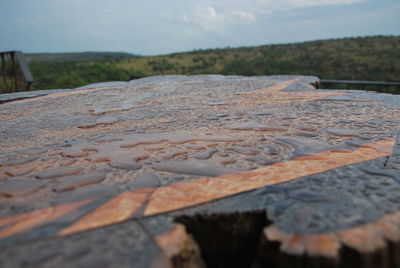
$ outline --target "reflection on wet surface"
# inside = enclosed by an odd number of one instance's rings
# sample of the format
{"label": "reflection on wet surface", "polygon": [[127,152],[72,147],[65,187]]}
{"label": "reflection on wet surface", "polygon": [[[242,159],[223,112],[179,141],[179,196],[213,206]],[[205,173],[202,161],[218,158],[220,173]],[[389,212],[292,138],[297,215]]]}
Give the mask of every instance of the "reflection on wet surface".
{"label": "reflection on wet surface", "polygon": [[[210,177],[210,183],[221,175],[262,169],[301,157],[299,161],[334,161],[319,153],[329,151],[345,159],[339,162],[342,166],[347,163],[346,156],[366,144],[394,137],[399,125],[400,106],[392,105],[394,96],[381,97],[375,101],[375,94],[362,93],[360,98],[357,92],[313,90],[309,83],[316,81],[311,77],[267,77],[179,76],[175,77],[157,77],[123,83],[97,85],[29,100],[10,102],[0,106],[1,121],[0,180],[0,218],[7,217],[57,204],[80,202],[89,198],[121,195],[115,203],[127,202],[132,213],[144,204],[153,191],[135,193],[144,189],[155,189],[177,184],[187,186],[204,177]],[[287,196],[300,202],[329,202],[329,198],[314,193],[298,191]],[[116,217],[123,219],[127,217],[121,209]],[[101,215],[111,204],[98,210]],[[392,157],[392,166],[397,166],[396,158]],[[232,183],[231,187],[237,190],[242,188]],[[110,222],[105,215],[103,221]],[[61,211],[69,211],[69,206]],[[81,223],[77,230],[86,224]]]}

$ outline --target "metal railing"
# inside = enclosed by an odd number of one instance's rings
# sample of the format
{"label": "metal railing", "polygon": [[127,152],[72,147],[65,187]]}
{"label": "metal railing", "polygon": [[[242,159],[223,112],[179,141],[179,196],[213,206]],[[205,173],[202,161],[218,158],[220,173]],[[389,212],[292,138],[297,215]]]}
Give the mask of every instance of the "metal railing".
{"label": "metal railing", "polygon": [[0,52],[1,63],[0,72],[1,70],[0,89],[0,93],[7,93],[23,91],[32,90],[33,77],[25,60],[21,51],[8,51],[6,52]]}
{"label": "metal railing", "polygon": [[317,88],[322,88],[325,86],[329,86],[327,87],[332,88],[334,86],[339,86],[343,85],[350,86],[356,86],[359,88],[364,89],[368,89],[369,87],[384,88],[392,87],[400,90],[400,82],[390,82],[370,81],[346,80],[329,80],[321,79],[317,85]]}

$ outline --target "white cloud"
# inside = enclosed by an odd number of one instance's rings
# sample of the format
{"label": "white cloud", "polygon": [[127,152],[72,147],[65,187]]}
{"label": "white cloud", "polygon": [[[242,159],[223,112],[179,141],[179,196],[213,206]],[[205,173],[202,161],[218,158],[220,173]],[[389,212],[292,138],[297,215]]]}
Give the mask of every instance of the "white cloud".
{"label": "white cloud", "polygon": [[249,11],[237,10],[232,12],[233,15],[237,16],[242,19],[249,22],[254,22],[256,21],[256,17],[254,13],[253,13]]}
{"label": "white cloud", "polygon": [[[397,13],[399,15],[398,0],[375,1],[371,0],[172,0],[168,1],[162,0],[145,1],[117,0],[113,1],[105,0],[39,0],[35,1],[25,0],[0,1],[0,28],[2,35],[0,50],[16,48],[27,51],[49,51],[122,50],[143,54],[158,54],[202,48],[264,44],[356,35],[379,34],[398,34],[400,29]],[[378,15],[369,14],[368,11],[372,11]],[[314,7],[318,10],[308,10]]]}
{"label": "white cloud", "polygon": [[365,0],[287,0],[282,2],[287,2],[288,6],[288,7],[297,8],[301,8],[315,6],[319,6],[338,5],[351,4],[358,3],[363,1]]}
{"label": "white cloud", "polygon": [[204,29],[210,31],[217,30],[220,28],[222,28],[226,18],[222,15],[218,14],[217,13],[214,7],[210,6],[206,6],[202,7],[200,6],[195,9],[194,15],[186,17],[188,18],[189,23],[192,22],[199,25]]}
{"label": "white cloud", "polygon": [[280,0],[282,1],[274,0],[254,0],[253,4],[246,7],[245,5],[247,1],[245,0],[241,0],[244,9],[249,10],[257,14],[263,14],[296,9],[300,8],[315,7],[327,6],[336,5],[342,5],[353,4],[366,1],[367,0]]}
{"label": "white cloud", "polygon": [[202,31],[218,33],[224,31],[228,27],[237,23],[252,23],[256,22],[256,16],[253,12],[239,9],[233,10],[221,8],[217,8],[212,5],[206,5],[202,6],[197,6],[192,12],[188,13],[186,12],[182,14],[181,19],[188,26],[195,26],[199,27]]}
{"label": "white cloud", "polygon": [[[234,26],[245,23],[247,24],[256,22],[258,16],[268,14],[287,11],[301,8],[352,4],[365,1],[367,0],[280,0],[254,0],[250,2],[249,0],[202,0],[200,1],[196,1],[197,5],[184,11],[179,17],[181,22],[191,27],[196,27],[201,31],[218,33],[224,31],[228,27]],[[175,17],[172,14],[171,19]]]}

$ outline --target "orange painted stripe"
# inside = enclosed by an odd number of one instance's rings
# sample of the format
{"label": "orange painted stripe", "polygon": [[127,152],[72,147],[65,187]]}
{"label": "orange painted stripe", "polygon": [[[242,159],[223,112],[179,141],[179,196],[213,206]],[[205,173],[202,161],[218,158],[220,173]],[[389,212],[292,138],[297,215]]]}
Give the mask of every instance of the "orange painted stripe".
{"label": "orange painted stripe", "polygon": [[[200,179],[190,182],[181,183],[160,187],[156,189],[151,188],[122,193],[85,216],[80,220],[62,231],[58,235],[65,235],[100,227],[124,221],[132,217],[136,211],[142,207],[152,193],[143,216],[150,216],[196,205],[265,186],[277,184],[326,171],[340,167],[383,157],[391,154],[395,139],[391,138],[367,144],[355,150],[334,150],[301,157],[255,170],[223,175],[218,177]],[[16,216],[0,219],[0,226],[12,225],[0,230],[0,239],[26,231],[49,222],[87,203],[92,200],[60,205],[56,207],[50,207]]]}
{"label": "orange painted stripe", "polygon": [[[315,92],[311,91],[305,92],[286,91],[277,92],[269,91],[265,89],[261,91],[254,91],[255,93],[245,95],[246,98],[233,100],[232,102],[236,103],[245,104],[270,104],[274,103],[278,104],[291,103],[297,103],[316,100],[317,99],[322,99],[331,96],[339,96],[346,95],[341,92]],[[260,98],[259,94],[267,95]]]}
{"label": "orange painted stripe", "polygon": [[84,201],[76,202],[57,206],[53,207],[49,207],[31,212],[16,216],[13,216],[9,218],[2,219],[0,222],[3,224],[9,224],[14,223],[10,226],[0,230],[0,239],[7,237],[24,232],[49,222],[69,213],[77,208],[86,204],[93,200],[86,200]]}
{"label": "orange painted stripe", "polygon": [[8,217],[0,219],[0,226],[4,226],[9,224],[14,223],[20,220],[25,219],[23,218],[27,216],[25,215],[30,213],[25,213],[27,214],[21,214]]}
{"label": "orange painted stripe", "polygon": [[364,145],[355,150],[335,150],[318,153],[311,156],[306,156],[283,162],[255,170],[223,175],[218,177],[200,179],[190,182],[180,183],[157,188],[150,199],[144,214],[146,216],[154,215],[184,208],[196,205],[243,192],[256,189],[265,186],[277,184],[289,181],[341,167],[353,164],[375,159],[390,155],[395,141],[394,137]]}
{"label": "orange painted stripe", "polygon": [[293,79],[288,81],[287,81],[277,84],[273,85],[269,87],[252,91],[252,93],[259,93],[263,94],[264,93],[268,93],[282,90],[289,86],[298,81],[298,79]]}
{"label": "orange painted stripe", "polygon": [[69,227],[59,232],[59,235],[66,235],[74,233],[88,230],[112,224],[124,221],[132,217],[135,212],[144,204],[149,195],[155,189],[149,188],[130,192],[126,192],[122,193],[85,216],[80,220],[73,224]]}

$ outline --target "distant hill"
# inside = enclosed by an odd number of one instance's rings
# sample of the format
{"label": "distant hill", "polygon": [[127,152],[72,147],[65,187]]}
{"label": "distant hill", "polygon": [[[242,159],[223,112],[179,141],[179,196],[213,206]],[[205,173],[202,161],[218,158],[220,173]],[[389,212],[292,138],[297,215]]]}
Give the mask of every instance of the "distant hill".
{"label": "distant hill", "polygon": [[29,64],[36,81],[34,85],[34,89],[67,88],[76,87],[87,83],[134,79],[153,75],[168,74],[211,74],[244,75],[248,76],[285,74],[290,75],[313,75],[325,79],[352,80],[400,81],[400,36],[376,36],[323,40],[288,44],[233,48],[200,50],[166,55],[139,57],[135,55],[124,53],[95,53],[91,52],[54,54],[28,54]]}
{"label": "distant hill", "polygon": [[177,53],[163,56],[149,57],[143,57],[135,59],[126,59],[118,62],[116,66],[135,72],[141,72],[146,75],[163,74],[189,74],[212,73],[235,75],[272,75],[281,74],[304,75],[313,75],[328,79],[366,80],[389,81],[400,81],[400,36],[376,36],[374,37],[363,37],[313,41],[300,43],[221,49],[200,50],[184,53]]}
{"label": "distant hill", "polygon": [[45,61],[94,61],[98,60],[117,59],[131,58],[138,57],[138,55],[131,54],[122,52],[79,52],[75,53],[25,53],[24,56],[28,63],[34,60]]}

